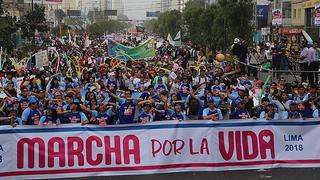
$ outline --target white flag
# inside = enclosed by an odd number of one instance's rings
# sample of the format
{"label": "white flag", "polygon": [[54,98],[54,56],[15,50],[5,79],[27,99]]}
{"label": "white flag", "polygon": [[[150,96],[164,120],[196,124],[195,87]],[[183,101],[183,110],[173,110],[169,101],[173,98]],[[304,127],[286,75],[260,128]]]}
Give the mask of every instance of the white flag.
{"label": "white flag", "polygon": [[88,35],[85,36],[85,40],[84,44],[85,48],[88,48],[90,46],[91,42]]}
{"label": "white flag", "polygon": [[68,40],[69,44],[72,44],[72,39],[70,34],[69,32],[69,36]]}
{"label": "white flag", "polygon": [[78,47],[76,42],[77,40],[76,39],[76,35],[74,35],[73,45],[76,47]]}
{"label": "white flag", "polygon": [[175,40],[180,40],[181,38],[181,31],[179,31],[176,35],[174,39]]}
{"label": "white flag", "polygon": [[170,44],[174,46],[175,44],[169,32],[167,39],[168,40]]}

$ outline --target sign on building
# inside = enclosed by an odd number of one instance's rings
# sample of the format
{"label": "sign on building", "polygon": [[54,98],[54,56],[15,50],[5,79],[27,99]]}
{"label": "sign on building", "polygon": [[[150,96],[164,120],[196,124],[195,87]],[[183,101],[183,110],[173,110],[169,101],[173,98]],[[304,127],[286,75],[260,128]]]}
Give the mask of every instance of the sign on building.
{"label": "sign on building", "polygon": [[274,9],[272,12],[272,25],[276,26],[278,25],[282,25],[282,10],[280,9]]}

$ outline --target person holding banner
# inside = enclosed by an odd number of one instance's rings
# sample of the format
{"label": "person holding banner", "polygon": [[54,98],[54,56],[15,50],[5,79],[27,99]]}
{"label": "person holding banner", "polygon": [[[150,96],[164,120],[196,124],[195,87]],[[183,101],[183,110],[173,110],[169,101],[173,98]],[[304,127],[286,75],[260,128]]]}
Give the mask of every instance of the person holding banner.
{"label": "person holding banner", "polygon": [[40,109],[39,111],[38,106],[38,100],[34,97],[32,97],[29,102],[29,107],[24,110],[22,114],[22,118],[23,124],[30,125],[38,125],[41,115]]}
{"label": "person holding banner", "polygon": [[203,115],[202,115],[204,120],[213,120],[211,121],[222,120],[223,118],[223,116],[221,110],[217,108],[215,108],[214,100],[213,97],[210,97],[207,99],[208,107],[207,109],[206,107],[203,111]]}
{"label": "person holding banner", "polygon": [[250,115],[248,111],[245,107],[246,103],[244,100],[242,100],[237,104],[237,108],[235,108],[235,100],[232,100],[231,108],[231,112],[230,119],[246,119],[250,118]]}
{"label": "person holding banner", "polygon": [[267,106],[266,111],[262,111],[260,114],[260,119],[273,120],[277,120],[279,119],[279,115],[276,111],[275,109],[275,105],[273,103],[269,103]]}
{"label": "person holding banner", "polygon": [[312,114],[312,117],[315,118],[320,118],[320,101],[318,101],[314,106],[314,110]]}
{"label": "person holding banner", "polygon": [[292,100],[291,102],[290,100],[289,111],[284,112],[282,115],[282,119],[301,119],[303,118],[300,112],[299,111],[298,106],[300,105],[297,102]]}
{"label": "person holding banner", "polygon": [[173,108],[172,110],[169,105],[167,100],[163,98],[164,104],[166,110],[165,114],[166,112],[165,118],[166,116],[166,120],[174,120],[183,121],[187,120],[187,116],[186,115],[183,111],[182,107],[182,103],[178,101],[174,103]]}
{"label": "person holding banner", "polygon": [[141,123],[146,123],[151,122],[153,121],[152,106],[151,102],[153,101],[148,100],[150,101],[142,101],[138,103],[139,108],[142,105],[143,108],[140,108],[139,112],[138,121],[136,122]]}
{"label": "person holding banner", "polygon": [[98,111],[94,110],[91,111],[93,117],[90,119],[90,123],[96,124],[102,126],[111,125],[115,124],[115,122],[113,118],[113,111],[112,109],[114,108],[115,104],[112,104],[102,103],[99,108]]}
{"label": "person holding banner", "polygon": [[87,125],[85,124],[89,123],[88,119],[84,113],[82,111],[81,105],[79,100],[78,99],[74,99],[70,105],[70,111],[64,115],[63,119],[62,124],[67,123],[67,124],[72,123],[81,123],[81,125]]}
{"label": "person holding banner", "polygon": [[134,119],[137,102],[138,99],[136,98],[132,98],[132,93],[130,90],[126,90],[124,96],[124,98],[121,98],[116,95],[109,90],[107,88],[106,91],[111,97],[115,98],[118,103],[119,107],[120,105],[118,112],[119,110],[119,124],[130,124],[134,123]]}
{"label": "person holding banner", "polygon": [[60,121],[57,115],[57,109],[58,107],[54,104],[52,104],[48,106],[45,115],[40,118],[40,120],[39,125],[46,126],[59,125],[60,123]]}
{"label": "person holding banner", "polygon": [[2,121],[1,125],[11,125],[12,127],[16,127],[18,125],[23,125],[22,120],[22,119],[18,117],[18,110],[13,106],[12,106],[7,109],[9,117],[0,117],[0,121]]}

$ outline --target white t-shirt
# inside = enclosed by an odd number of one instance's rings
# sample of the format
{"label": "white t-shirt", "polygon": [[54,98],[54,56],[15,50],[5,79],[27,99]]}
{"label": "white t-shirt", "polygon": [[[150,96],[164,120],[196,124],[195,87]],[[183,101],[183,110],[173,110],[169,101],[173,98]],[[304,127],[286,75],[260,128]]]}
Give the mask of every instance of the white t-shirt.
{"label": "white t-shirt", "polygon": [[309,63],[313,62],[317,60],[316,55],[316,50],[312,47],[311,46],[308,50],[307,58]]}
{"label": "white t-shirt", "polygon": [[302,57],[306,57],[304,59],[299,61],[299,63],[307,63],[308,61],[308,56],[307,58],[309,49],[306,47],[301,51],[300,56]]}

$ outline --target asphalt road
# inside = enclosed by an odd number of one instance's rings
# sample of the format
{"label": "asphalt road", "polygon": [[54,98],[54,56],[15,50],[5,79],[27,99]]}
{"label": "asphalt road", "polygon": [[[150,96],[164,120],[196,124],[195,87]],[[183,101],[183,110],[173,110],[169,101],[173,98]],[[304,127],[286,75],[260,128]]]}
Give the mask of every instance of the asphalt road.
{"label": "asphalt road", "polygon": [[89,179],[94,180],[151,180],[205,180],[209,179],[212,180],[320,180],[320,168],[302,168],[296,169],[292,168],[288,169],[282,168],[277,169],[267,170],[253,170],[233,171],[211,172],[190,172],[162,174],[150,175],[141,175],[121,176],[99,177],[74,178],[67,179],[70,180],[85,180]]}

